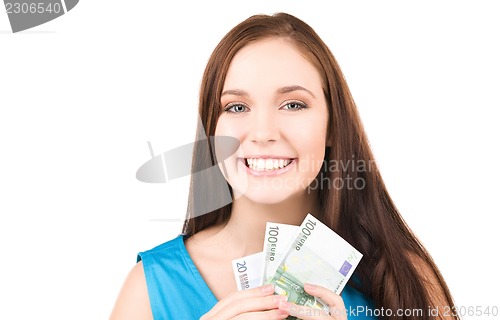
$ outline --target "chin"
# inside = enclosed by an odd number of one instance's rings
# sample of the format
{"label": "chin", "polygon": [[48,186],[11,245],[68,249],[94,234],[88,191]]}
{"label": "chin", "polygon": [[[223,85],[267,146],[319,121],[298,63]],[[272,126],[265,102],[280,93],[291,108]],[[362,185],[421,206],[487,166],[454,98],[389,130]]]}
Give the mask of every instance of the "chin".
{"label": "chin", "polygon": [[247,190],[242,196],[251,202],[256,204],[271,205],[282,203],[294,196],[294,193],[290,192],[291,193],[284,193],[283,190],[268,190],[263,189],[259,190]]}

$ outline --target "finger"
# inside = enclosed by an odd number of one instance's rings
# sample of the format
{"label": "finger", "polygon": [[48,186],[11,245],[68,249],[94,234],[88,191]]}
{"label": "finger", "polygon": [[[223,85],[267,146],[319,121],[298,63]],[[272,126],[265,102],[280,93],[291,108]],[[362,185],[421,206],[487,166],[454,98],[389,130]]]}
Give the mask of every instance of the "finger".
{"label": "finger", "polygon": [[308,320],[329,319],[333,319],[328,312],[324,310],[308,307],[302,306],[288,302],[284,301],[279,303],[279,310],[286,312],[291,316],[297,317],[299,319]]}
{"label": "finger", "polygon": [[276,320],[285,319],[290,315],[286,312],[282,311],[278,309],[273,310],[247,313],[238,316],[232,319],[243,320]]}
{"label": "finger", "polygon": [[218,302],[208,313],[206,313],[202,319],[210,319],[215,315],[221,310],[241,299],[269,296],[274,293],[274,286],[270,284],[262,286],[246,290],[235,292],[229,295],[223,299]]}
{"label": "finger", "polygon": [[329,306],[329,312],[331,316],[335,319],[347,319],[347,311],[344,304],[343,300],[341,296],[324,287],[316,285],[310,284],[304,284],[304,290],[313,296],[317,297]]}
{"label": "finger", "polygon": [[220,319],[231,319],[236,316],[245,314],[245,313],[266,311],[274,309],[277,310],[280,301],[286,300],[286,297],[278,295],[271,295],[273,296],[258,297],[243,299],[231,304],[220,310],[213,318]]}
{"label": "finger", "polygon": [[343,300],[340,295],[336,294],[330,290],[324,287],[316,285],[306,283],[305,285],[304,283],[304,290],[311,295],[317,297],[330,306],[335,306],[340,308],[344,308],[344,304]]}

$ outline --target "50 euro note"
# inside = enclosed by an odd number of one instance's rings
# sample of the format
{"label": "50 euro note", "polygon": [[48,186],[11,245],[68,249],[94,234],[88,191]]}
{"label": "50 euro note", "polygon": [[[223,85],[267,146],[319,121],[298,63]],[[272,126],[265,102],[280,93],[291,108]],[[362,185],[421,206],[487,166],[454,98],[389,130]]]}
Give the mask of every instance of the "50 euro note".
{"label": "50 euro note", "polygon": [[329,306],[321,300],[310,295],[304,290],[304,283],[309,283],[326,287],[335,293],[340,294],[362,257],[361,253],[333,231],[309,213],[294,235],[291,245],[281,261],[273,277],[267,283],[275,284],[275,294],[286,295],[289,302],[318,309],[325,312],[329,312]]}
{"label": "50 euro note", "polygon": [[264,252],[259,252],[254,254],[237,259],[232,260],[232,264],[233,272],[236,282],[238,291],[250,289],[259,286],[263,284]]}
{"label": "50 euro note", "polygon": [[265,255],[264,259],[264,269],[263,282],[266,283],[273,277],[284,255],[288,250],[295,234],[299,227],[300,226],[285,224],[271,222],[267,222],[266,227],[263,251]]}

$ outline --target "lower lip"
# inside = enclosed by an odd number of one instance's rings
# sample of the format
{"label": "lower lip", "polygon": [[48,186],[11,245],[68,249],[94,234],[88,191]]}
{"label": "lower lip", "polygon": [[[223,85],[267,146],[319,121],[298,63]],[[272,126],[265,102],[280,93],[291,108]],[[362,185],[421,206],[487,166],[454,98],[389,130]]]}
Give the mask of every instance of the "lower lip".
{"label": "lower lip", "polygon": [[246,172],[251,175],[259,177],[263,177],[274,176],[283,174],[288,171],[295,165],[296,161],[296,159],[294,159],[285,167],[279,169],[271,170],[257,171],[253,170],[247,166],[246,166],[244,158],[241,162],[242,165],[246,168]]}

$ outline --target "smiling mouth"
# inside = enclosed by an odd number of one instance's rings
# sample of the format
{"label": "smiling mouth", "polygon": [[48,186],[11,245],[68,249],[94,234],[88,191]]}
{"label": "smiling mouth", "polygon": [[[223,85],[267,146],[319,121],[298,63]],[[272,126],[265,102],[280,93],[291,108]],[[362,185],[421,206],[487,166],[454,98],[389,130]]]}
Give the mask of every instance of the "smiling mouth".
{"label": "smiling mouth", "polygon": [[245,165],[249,168],[254,171],[269,171],[278,170],[287,167],[294,159],[284,159],[262,158],[245,158]]}

